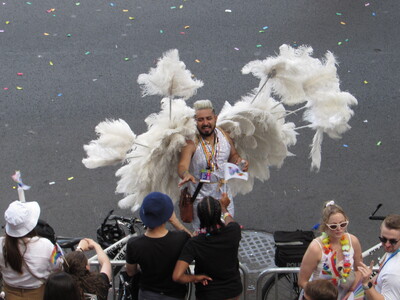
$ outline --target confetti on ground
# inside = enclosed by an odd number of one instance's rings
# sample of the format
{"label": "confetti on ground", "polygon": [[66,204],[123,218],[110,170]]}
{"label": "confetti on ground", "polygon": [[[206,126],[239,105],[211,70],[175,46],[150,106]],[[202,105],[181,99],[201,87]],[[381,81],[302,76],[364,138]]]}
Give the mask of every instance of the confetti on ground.
{"label": "confetti on ground", "polygon": [[33,4],[30,2],[26,2],[26,4],[31,5]]}
{"label": "confetti on ground", "polygon": [[343,147],[348,148],[349,146],[347,144],[343,144]]}
{"label": "confetti on ground", "polygon": [[121,10],[124,12],[128,12],[130,10],[126,9]]}
{"label": "confetti on ground", "polygon": [[78,2],[74,4],[76,5],[77,6],[78,6],[82,3]]}
{"label": "confetti on ground", "polygon": [[381,146],[382,142],[380,141],[379,140],[376,144],[377,146]]}
{"label": "confetti on ground", "polygon": [[170,9],[176,9],[176,6],[171,6]]}
{"label": "confetti on ground", "polygon": [[368,84],[368,81],[366,80],[364,80],[364,84]]}
{"label": "confetti on ground", "polygon": [[115,7],[115,3],[110,3],[110,6]]}
{"label": "confetti on ground", "polygon": [[4,87],[3,90],[9,90],[9,88],[8,87]]}
{"label": "confetti on ground", "polygon": [[74,179],[74,177],[70,177],[66,180],[70,181]]}
{"label": "confetti on ground", "polygon": [[338,16],[342,16],[342,13],[338,12],[335,14]]}
{"label": "confetti on ground", "polygon": [[368,120],[365,120],[362,122],[367,123],[368,123]]}
{"label": "confetti on ground", "polygon": [[53,181],[48,183],[50,184],[48,185],[54,185],[56,183]]}
{"label": "confetti on ground", "polygon": [[3,33],[4,33],[4,30],[2,29],[0,29],[0,32]]}
{"label": "confetti on ground", "polygon": [[56,96],[60,97],[64,94],[60,93]]}
{"label": "confetti on ground", "polygon": [[186,33],[184,32],[180,32],[181,35],[184,35]]}
{"label": "confetti on ground", "polygon": [[264,30],[268,29],[269,27],[268,26],[264,26],[263,29]]}
{"label": "confetti on ground", "polygon": [[124,58],[125,61],[129,61],[130,59],[127,57]]}
{"label": "confetti on ground", "polygon": [[52,8],[45,11],[48,13],[50,13],[55,11],[55,8]]}
{"label": "confetti on ground", "polygon": [[200,63],[200,60],[196,59],[195,61],[196,63]]}
{"label": "confetti on ground", "polygon": [[239,51],[240,49],[236,47],[235,46],[234,50]]}
{"label": "confetti on ground", "polygon": [[229,9],[226,9],[225,12],[230,13],[233,11]]}
{"label": "confetti on ground", "polygon": [[342,21],[339,23],[342,25],[346,25],[346,23]]}
{"label": "confetti on ground", "polygon": [[182,9],[183,7],[183,5],[181,5],[180,4],[179,9]]}
{"label": "confetti on ground", "polygon": [[66,34],[67,37],[71,37],[73,35],[71,34]]}
{"label": "confetti on ground", "polygon": [[84,53],[86,54],[84,55],[88,55],[92,52],[88,51]]}
{"label": "confetti on ground", "polygon": [[376,16],[376,13],[374,12],[373,11],[372,16]]}
{"label": "confetti on ground", "polygon": [[10,24],[10,21],[6,21],[5,24],[8,24],[6,25]]}
{"label": "confetti on ground", "polygon": [[162,30],[160,30],[161,35],[163,33],[165,32]]}
{"label": "confetti on ground", "polygon": [[23,73],[17,73],[17,76],[23,76]]}
{"label": "confetti on ground", "polygon": [[23,87],[19,86],[16,86],[16,89],[19,90],[23,90]]}
{"label": "confetti on ground", "polygon": [[183,27],[185,28],[186,29],[187,29],[191,27],[187,25]]}
{"label": "confetti on ground", "polygon": [[129,20],[134,20],[136,18],[134,17],[129,17]]}
{"label": "confetti on ground", "polygon": [[365,3],[365,5],[366,7],[370,5],[370,3]]}
{"label": "confetti on ground", "polygon": [[47,33],[44,33],[45,36],[49,36],[51,34]]}
{"label": "confetti on ground", "polygon": [[53,66],[53,62],[51,61],[50,60],[49,65]]}
{"label": "confetti on ground", "polygon": [[259,48],[263,46],[261,44],[257,44],[256,47]]}

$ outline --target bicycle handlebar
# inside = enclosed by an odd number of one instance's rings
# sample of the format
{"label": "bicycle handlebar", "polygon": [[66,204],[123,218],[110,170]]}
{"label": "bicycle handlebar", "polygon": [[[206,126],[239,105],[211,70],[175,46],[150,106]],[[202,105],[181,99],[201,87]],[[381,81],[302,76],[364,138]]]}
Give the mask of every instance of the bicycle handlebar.
{"label": "bicycle handlebar", "polygon": [[127,223],[133,224],[137,223],[141,224],[143,222],[139,219],[134,217],[130,218],[128,218],[121,216],[115,215],[111,215],[107,218],[110,220],[114,220],[121,221]]}
{"label": "bicycle handlebar", "polygon": [[370,216],[369,219],[372,220],[384,220],[385,218],[385,216]]}

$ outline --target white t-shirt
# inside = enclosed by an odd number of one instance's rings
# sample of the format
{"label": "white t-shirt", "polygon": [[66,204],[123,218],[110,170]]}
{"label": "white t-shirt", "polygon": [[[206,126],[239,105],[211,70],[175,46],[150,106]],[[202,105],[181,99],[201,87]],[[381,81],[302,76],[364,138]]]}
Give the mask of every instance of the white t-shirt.
{"label": "white t-shirt", "polygon": [[[19,245],[21,253],[23,253],[24,260],[33,274],[39,278],[46,280],[52,271],[60,267],[50,262],[52,252],[55,246],[47,239],[39,237],[34,237],[32,238],[25,238],[26,245],[28,246],[24,254],[25,247],[22,240],[19,240]],[[22,269],[23,273],[21,274],[12,269],[10,265],[5,266],[3,251],[3,248],[5,237],[0,237],[0,269],[5,283],[10,286],[18,288],[28,288],[28,289],[40,287],[43,283],[42,281],[34,277],[27,269],[25,263],[22,264]]]}
{"label": "white t-shirt", "polygon": [[[400,300],[400,253],[398,253],[390,259],[383,267],[380,272],[377,279],[377,283],[375,287],[378,292],[383,295],[385,300]],[[391,253],[387,253],[386,255],[385,262],[391,255]]]}

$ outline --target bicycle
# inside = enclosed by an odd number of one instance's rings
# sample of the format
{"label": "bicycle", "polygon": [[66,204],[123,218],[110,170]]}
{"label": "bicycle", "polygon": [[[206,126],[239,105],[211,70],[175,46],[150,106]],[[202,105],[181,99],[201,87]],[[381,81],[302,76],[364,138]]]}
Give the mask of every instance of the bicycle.
{"label": "bicycle", "polygon": [[[286,268],[286,273],[284,268],[279,268],[284,273],[276,273],[276,275],[268,278],[264,285],[263,284],[261,295],[263,300],[273,300],[271,299],[280,300],[298,300],[301,290],[297,283],[298,278],[297,274],[300,270],[299,266],[294,268]],[[366,250],[362,254],[363,258],[375,256],[377,257],[373,260],[376,262],[380,260],[380,251],[382,247],[382,243],[379,243]],[[375,216],[376,212],[382,207],[382,204],[379,204],[373,213],[369,217],[370,220],[384,220],[385,216]],[[376,263],[374,270],[377,270],[378,266]],[[263,278],[264,273],[259,276]]]}

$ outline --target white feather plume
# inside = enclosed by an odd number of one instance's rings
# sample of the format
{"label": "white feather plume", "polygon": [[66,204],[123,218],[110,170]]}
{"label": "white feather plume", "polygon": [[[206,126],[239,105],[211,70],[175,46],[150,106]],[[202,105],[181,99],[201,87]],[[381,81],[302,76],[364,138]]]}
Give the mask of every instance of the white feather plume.
{"label": "white feather plume", "polygon": [[168,98],[162,99],[162,110],[157,114],[153,114],[146,118],[145,122],[148,124],[148,131],[142,134],[137,137],[137,143],[147,145],[147,148],[135,144],[127,158],[127,164],[123,166],[116,172],[116,176],[120,177],[116,190],[117,193],[123,193],[126,197],[119,201],[120,208],[132,208],[133,211],[137,210],[140,206],[144,197],[149,193],[155,191],[166,193],[176,202],[179,196],[177,167],[179,160],[179,154],[182,147],[186,145],[186,140],[193,139],[196,131],[194,116],[194,110],[186,105],[185,101],[181,99],[174,100],[171,121],[169,118],[169,108],[170,102]]}
{"label": "white feather plume", "polygon": [[125,159],[127,153],[134,143],[136,137],[127,123],[123,119],[117,120],[107,120],[100,123],[96,126],[95,131],[98,136],[98,140],[92,140],[88,145],[84,145],[84,149],[86,152],[88,157],[83,159],[82,162],[87,168],[94,168],[122,163]]}
{"label": "white feather plume", "polygon": [[269,96],[269,93],[264,90],[259,93],[256,101],[252,101],[259,90],[255,90],[252,94],[242,97],[242,100],[238,101],[232,106],[226,101],[218,117],[218,123],[217,125],[229,133],[234,142],[239,155],[249,161],[249,181],[237,180],[230,180],[229,184],[232,190],[233,196],[238,192],[244,194],[250,192],[253,188],[254,178],[264,181],[270,177],[269,167],[273,166],[278,168],[282,165],[285,158],[289,153],[287,147],[296,143],[296,134],[293,123],[285,123],[283,116],[285,112],[283,106]]}
{"label": "white feather plume", "polygon": [[158,62],[156,68],[151,68],[148,74],[140,74],[137,81],[141,86],[143,96],[150,95],[159,95],[163,97],[180,97],[187,99],[196,94],[198,88],[203,87],[203,82],[200,80],[192,79],[192,75],[183,62],[179,60],[178,49],[173,49],[166,52]]}
{"label": "white feather plume", "polygon": [[301,46],[296,49],[286,45],[282,45],[278,56],[270,57],[262,61],[253,61],[247,64],[241,71],[245,74],[251,73],[255,76],[261,79],[259,89],[269,77],[268,84],[271,93],[278,95],[282,104],[287,105],[299,104],[306,101],[305,110],[302,118],[309,123],[309,127],[317,131],[312,144],[312,148],[310,156],[312,160],[312,169],[319,170],[321,159],[321,146],[323,133],[327,133],[330,138],[340,138],[342,134],[350,128],[348,123],[353,114],[353,112],[350,107],[357,104],[355,97],[348,93],[340,91],[340,85],[337,73],[336,62],[334,55],[328,51],[323,61],[312,57],[313,49],[307,46]]}

